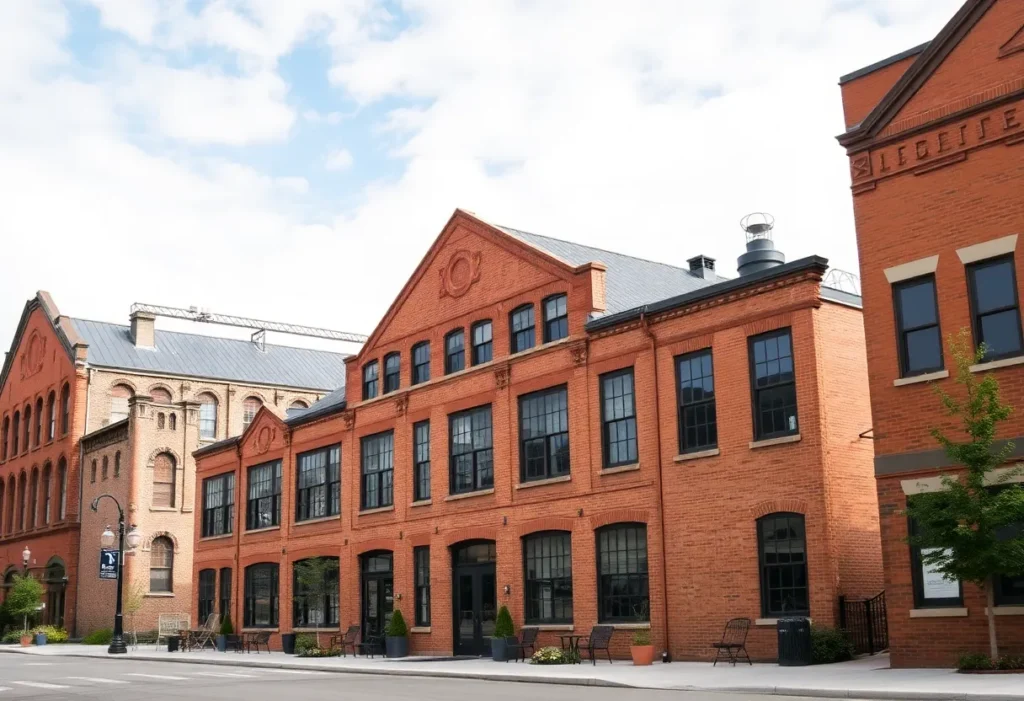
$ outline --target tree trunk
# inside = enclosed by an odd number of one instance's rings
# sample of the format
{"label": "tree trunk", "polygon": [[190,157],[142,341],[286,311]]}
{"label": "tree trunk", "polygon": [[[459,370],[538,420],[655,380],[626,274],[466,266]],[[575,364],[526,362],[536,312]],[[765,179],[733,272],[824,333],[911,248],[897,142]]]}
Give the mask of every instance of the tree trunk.
{"label": "tree trunk", "polygon": [[994,594],[994,576],[990,576],[986,586],[987,610],[987,616],[990,652],[990,656],[994,663],[999,657],[996,630]]}

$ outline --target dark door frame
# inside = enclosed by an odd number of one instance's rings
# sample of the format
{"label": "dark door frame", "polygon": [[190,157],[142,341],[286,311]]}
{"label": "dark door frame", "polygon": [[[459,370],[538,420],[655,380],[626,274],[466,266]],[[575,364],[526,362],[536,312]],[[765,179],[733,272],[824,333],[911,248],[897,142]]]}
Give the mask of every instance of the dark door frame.
{"label": "dark door frame", "polygon": [[[383,636],[388,616],[387,603],[384,597],[384,591],[379,591],[377,601],[377,623],[381,630],[371,630],[368,624],[369,620],[368,583],[372,580],[376,582],[390,582],[392,594],[394,585],[394,555],[393,551],[378,550],[364,553],[359,556],[360,580],[360,614],[361,636],[362,641],[366,642],[370,636],[375,635]],[[372,558],[376,558],[385,555],[390,559],[390,566],[389,570],[368,571],[368,564]]]}
{"label": "dark door frame", "polygon": [[[489,574],[493,582],[495,610],[497,601],[496,556],[488,561],[465,563],[458,563],[458,552],[471,546],[484,544],[497,548],[494,540],[469,540],[450,545],[452,571],[453,654],[459,654],[482,656],[490,654],[489,637],[483,634],[483,623],[484,595],[482,579]],[[469,575],[471,579],[474,622],[473,640],[469,641],[462,641],[461,631],[460,590],[460,578],[465,575]]]}

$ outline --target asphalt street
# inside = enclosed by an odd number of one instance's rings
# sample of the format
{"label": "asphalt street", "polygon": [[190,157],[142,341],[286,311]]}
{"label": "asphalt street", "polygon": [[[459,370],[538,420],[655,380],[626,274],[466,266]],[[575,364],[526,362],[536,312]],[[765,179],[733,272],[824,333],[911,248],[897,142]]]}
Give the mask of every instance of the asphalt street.
{"label": "asphalt street", "polygon": [[[102,699],[106,701],[154,701],[182,699],[230,701],[276,699],[295,701],[370,699],[377,701],[520,701],[562,701],[579,698],[595,701],[734,701],[766,698],[760,696],[716,693],[637,690],[632,689],[493,682],[489,681],[327,673],[296,670],[280,670],[124,660],[65,658],[41,660],[37,657],[0,653],[0,700],[63,701],[69,699]],[[772,697],[773,701],[786,701],[787,697]]]}

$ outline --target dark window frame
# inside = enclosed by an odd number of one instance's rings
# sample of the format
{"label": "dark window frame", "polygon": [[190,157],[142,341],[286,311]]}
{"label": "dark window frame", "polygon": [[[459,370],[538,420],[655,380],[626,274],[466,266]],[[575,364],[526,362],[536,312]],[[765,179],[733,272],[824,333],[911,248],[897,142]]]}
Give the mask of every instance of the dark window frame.
{"label": "dark window frame", "polygon": [[[512,310],[509,315],[510,345],[510,353],[514,354],[527,350],[536,346],[536,336],[534,304],[526,303]],[[517,330],[516,326],[520,321],[520,316],[529,312],[529,325],[523,324]]]}
{"label": "dark window frame", "polygon": [[[915,609],[934,608],[958,608],[963,607],[963,583],[958,581],[959,592],[957,597],[937,598],[928,599],[924,596],[923,565],[920,547],[911,545],[909,549],[913,590],[913,603]],[[907,520],[908,528],[908,534],[912,537],[916,535],[917,527],[915,521],[909,516]]]}
{"label": "dark window frame", "polygon": [[[522,537],[523,574],[524,590],[524,620],[527,625],[549,625],[572,624],[574,611],[572,575],[572,532],[555,530],[531,533]],[[568,576],[536,576],[531,578],[531,560],[543,560],[553,558],[568,558]],[[535,614],[539,611],[543,612],[545,600],[541,593],[545,584],[549,585],[551,595],[549,603],[552,612],[560,609],[563,613],[568,609],[568,615],[552,615],[548,617]],[[559,540],[559,545],[567,545],[561,552],[555,553],[552,546],[544,554],[542,545],[544,541],[550,541],[553,547],[555,537]],[[531,553],[531,546],[534,542],[540,547],[541,553]],[[568,581],[568,605],[566,605],[564,589]],[[560,585],[564,594],[557,595]]]}
{"label": "dark window frame", "polygon": [[[1011,253],[973,262],[965,266],[968,286],[968,295],[971,318],[972,334],[975,347],[980,346],[983,341],[982,335],[982,317],[1003,313],[1011,310],[1016,312],[1016,326],[1018,345],[1016,350],[999,353],[987,353],[984,358],[985,362],[1020,356],[1024,353],[1024,337],[1022,333],[1019,294],[1017,283],[1014,255]],[[976,284],[976,275],[979,270],[992,266],[1000,265],[1005,263],[1009,263],[1014,304],[979,313],[977,309],[978,304]]]}
{"label": "dark window frame", "polygon": [[[390,507],[394,505],[394,429],[360,437],[360,510],[365,511]],[[374,455],[376,459],[376,468],[368,471],[367,448],[375,443],[380,443],[377,451]],[[373,502],[368,498],[371,486],[375,488],[371,491],[378,496]]]}
{"label": "dark window frame", "polygon": [[[760,517],[755,522],[757,533],[759,582],[761,614],[765,618],[776,618],[784,616],[809,615],[810,598],[809,561],[807,543],[806,518],[804,514],[792,512],[774,512]],[[795,567],[793,563],[766,563],[766,549],[762,531],[762,523],[770,519],[780,518],[792,519],[796,517],[801,523],[803,532],[804,578],[808,608],[804,609],[773,611],[770,607],[770,590],[774,588],[783,588],[771,585],[770,581],[769,567]],[[791,589],[798,589],[794,585]]]}
{"label": "dark window frame", "polygon": [[[446,375],[461,371],[466,368],[465,353],[465,334],[463,328],[458,328],[447,333],[444,338],[444,362]],[[453,351],[450,346],[450,342],[456,338],[460,339],[459,348]]]}
{"label": "dark window frame", "polygon": [[[422,341],[414,345],[411,350],[412,364],[412,369],[411,384],[416,385],[431,380],[431,345],[429,341]],[[425,361],[422,356],[425,350]]]}
{"label": "dark window frame", "polygon": [[[568,311],[568,299],[566,293],[557,293],[544,298],[541,302],[543,323],[543,342],[546,344],[569,337]],[[556,306],[555,311],[556,315],[549,318],[547,306],[549,302],[554,302]],[[558,303],[559,299],[564,299],[565,303],[565,310],[563,314],[558,314]],[[552,332],[552,327],[553,323],[557,327],[559,336]],[[564,334],[562,333],[564,325]]]}
{"label": "dark window frame", "polygon": [[399,352],[391,352],[384,356],[383,394],[385,395],[398,390],[401,385],[401,356]]}
{"label": "dark window frame", "polygon": [[[279,618],[279,565],[275,563],[253,563],[244,569],[243,624],[244,628],[272,628],[278,626]],[[268,619],[264,621],[257,621],[256,608],[257,594],[264,593],[255,591],[256,584],[263,584],[255,581],[257,575],[266,576],[269,586],[265,597],[258,597],[268,599],[267,606]]]}
{"label": "dark window frame", "polygon": [[[334,517],[340,514],[341,473],[341,444],[337,443],[298,454],[296,458],[295,487],[295,522]],[[316,473],[322,470],[322,480]],[[318,461],[322,457],[322,464]]]}
{"label": "dark window frame", "polygon": [[[571,458],[569,432],[568,386],[564,384],[518,396],[518,436],[520,479],[521,483],[543,480],[571,474]],[[524,408],[533,408],[534,403],[540,402],[540,412],[532,414],[529,418],[540,420],[546,432],[548,422],[547,397],[559,395],[564,399],[564,430],[553,433],[543,433],[531,434],[528,438],[524,422],[527,418],[524,414]],[[528,476],[528,445],[538,441],[543,445],[542,475]],[[552,448],[553,440],[564,438],[565,451],[565,469],[557,472]],[[561,413],[561,408],[557,408],[555,413]]]}
{"label": "dark window frame", "polygon": [[[431,499],[431,462],[430,439],[430,420],[425,420],[414,423],[413,428],[413,458],[414,502],[423,501]],[[425,431],[425,442],[422,435]]]}
{"label": "dark window frame", "polygon": [[[231,534],[233,531],[234,513],[235,472],[231,471],[204,479],[202,483],[203,489],[203,511],[201,525],[201,537],[205,538]],[[208,491],[208,486],[213,487],[221,482],[220,487],[221,504],[214,506],[210,506],[208,501],[212,495]]]}
{"label": "dark window frame", "polygon": [[[718,448],[717,433],[717,414],[713,351],[710,347],[674,357],[676,376],[677,415],[677,432],[678,446],[680,454],[685,454]],[[710,399],[705,397],[699,400],[686,401],[684,397],[682,373],[684,362],[692,365],[693,361],[702,360],[704,356],[708,357],[711,368],[712,393]],[[713,434],[714,438],[704,443],[697,441],[692,444],[687,440],[688,429],[687,416],[687,410],[696,410],[702,407],[710,416],[710,420],[704,423],[709,437]],[[691,381],[693,377],[691,369]]]}
{"label": "dark window frame", "polygon": [[197,588],[198,592],[197,597],[197,602],[198,620],[204,624],[215,611],[217,588],[217,573],[216,569],[210,568],[206,568],[199,571],[198,576]]}
{"label": "dark window frame", "polygon": [[[472,367],[493,360],[493,324],[491,319],[476,321],[470,326],[471,354],[471,359]],[[477,341],[477,332],[486,328],[488,336],[487,340]]]}
{"label": "dark window frame", "polygon": [[[153,539],[150,550],[150,561],[149,572],[150,578],[149,591],[159,593],[173,593],[174,589],[174,561],[175,557],[173,540],[166,536],[159,536]],[[154,572],[160,573],[166,571],[166,580],[165,584],[166,588],[155,588],[153,578]],[[164,564],[154,565],[154,555],[157,551],[156,547],[159,542],[163,551],[167,557]]]}
{"label": "dark window frame", "polygon": [[[282,480],[282,460],[274,460],[249,467],[247,471],[246,488],[246,530],[251,531],[279,527],[281,522]],[[269,492],[254,495],[254,486],[253,475],[258,470],[269,470],[271,474],[269,480],[261,479],[260,484],[269,484]],[[270,516],[271,522],[267,524],[260,524],[259,519],[264,512],[263,505],[269,503]]]}
{"label": "dark window frame", "polygon": [[218,598],[219,612],[222,619],[230,613],[232,596],[233,592],[232,581],[233,576],[231,567],[224,567],[219,569]]}
{"label": "dark window frame", "polygon": [[67,382],[62,386],[61,393],[61,436],[67,435],[70,429],[70,387]]}
{"label": "dark window frame", "polygon": [[[900,376],[902,378],[915,376],[940,371],[944,368],[944,351],[942,341],[941,322],[937,294],[937,280],[934,272],[901,281],[892,284],[893,307],[896,333],[896,342]],[[920,284],[925,281],[931,281],[935,316],[935,323],[908,328],[903,328],[903,312],[899,294],[902,289]],[[938,339],[938,365],[920,369],[910,372],[909,367],[909,350],[906,343],[908,334],[935,326]]]}
{"label": "dark window frame", "polygon": [[414,546],[413,551],[414,577],[414,624],[418,627],[427,627],[431,626],[430,571],[430,546]]}
{"label": "dark window frame", "polygon": [[[362,397],[363,401],[373,399],[378,396],[379,388],[379,365],[377,360],[373,360],[366,363],[362,369]],[[372,369],[372,377],[369,376]]]}
{"label": "dark window frame", "polygon": [[[597,602],[599,623],[630,623],[650,621],[650,563],[648,549],[647,524],[638,522],[623,522],[607,525],[594,531],[595,541],[597,572]],[[626,538],[628,542],[628,530],[635,530],[644,536],[644,561],[645,567],[643,571],[627,572],[602,573],[602,535],[622,530],[627,532]],[[609,599],[621,599],[638,600],[636,605],[630,604],[631,613],[627,615],[608,614],[606,607]],[[625,595],[612,593],[611,578],[625,576],[628,584],[634,577],[637,581],[636,587],[629,585],[627,589],[635,588],[640,592],[630,592]],[[646,619],[636,611],[637,604],[643,609],[646,600]],[[627,567],[629,563],[629,551],[627,542],[626,559]],[[635,560],[639,566],[639,555]],[[634,549],[639,553],[639,548]]]}
{"label": "dark window frame", "polygon": [[[327,573],[327,590],[318,606],[311,607],[303,588],[298,579],[297,565],[307,559],[297,560],[292,563],[293,604],[292,621],[293,628],[338,628],[340,621],[340,558],[335,556],[327,556],[322,559],[333,561],[335,568]],[[322,613],[324,619],[318,622],[312,620],[311,615],[313,611]],[[333,584],[333,590],[329,587]]]}
{"label": "dark window frame", "polygon": [[[636,388],[634,367],[631,366],[601,374],[598,378],[599,387],[602,451],[602,469],[608,469],[637,463],[639,459],[639,437],[637,429],[636,394]],[[619,418],[606,418],[606,382],[626,375],[630,376],[632,389],[630,393],[633,414]],[[627,454],[625,459],[612,462],[610,458],[611,450],[611,438],[609,430],[611,425],[621,423],[626,429],[627,437],[625,441],[628,450],[629,439],[628,434],[630,421],[635,435],[636,457],[631,457]]]}
{"label": "dark window frame", "polygon": [[[494,488],[493,429],[493,413],[491,404],[486,404],[455,412],[448,415],[449,465],[449,495],[473,493]],[[470,449],[455,454],[454,428],[456,422],[467,417],[470,422]],[[458,489],[456,478],[456,466],[460,458],[466,455],[471,455],[471,465],[472,487],[467,489]],[[478,431],[485,431],[491,436],[486,447],[476,448],[472,439]],[[476,417],[487,415],[487,425],[477,428]],[[486,463],[489,459],[489,468],[481,468],[481,463]],[[481,476],[489,472],[489,481]]]}
{"label": "dark window frame", "polygon": [[[796,385],[795,352],[791,327],[786,327],[747,337],[748,354],[749,380],[750,385],[754,441],[760,441],[790,436],[799,435],[800,428],[798,394]],[[774,338],[777,339],[784,336],[789,338],[790,358],[793,365],[792,380],[786,382],[781,381],[761,387],[757,387],[756,366],[756,355],[755,346],[759,342]],[[762,424],[763,417],[759,409],[759,398],[761,393],[779,389],[792,386],[793,400],[792,404],[795,427],[780,431],[766,432]]]}

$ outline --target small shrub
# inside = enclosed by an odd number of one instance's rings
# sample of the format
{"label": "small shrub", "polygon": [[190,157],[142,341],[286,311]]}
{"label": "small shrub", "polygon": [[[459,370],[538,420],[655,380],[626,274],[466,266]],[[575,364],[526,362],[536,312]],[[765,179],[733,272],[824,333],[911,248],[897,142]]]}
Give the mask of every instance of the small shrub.
{"label": "small shrub", "polygon": [[494,637],[501,638],[506,638],[514,635],[514,625],[509,611],[506,605],[502,605],[499,610],[495,622]]}
{"label": "small shrub", "polygon": [[1000,670],[1024,670],[1024,655],[1003,655],[998,661],[996,666]]}
{"label": "small shrub", "polygon": [[224,615],[224,617],[221,623],[219,634],[225,636],[234,634],[234,628],[229,613]]}
{"label": "small shrub", "polygon": [[531,663],[541,665],[553,665],[570,664],[571,660],[560,648],[554,647],[544,647],[537,651],[531,658]]}
{"label": "small shrub", "polygon": [[651,637],[649,629],[636,629],[632,636],[632,645],[638,647],[651,645]]}
{"label": "small shrub", "polygon": [[305,633],[297,635],[295,645],[295,654],[301,656],[306,656],[305,654],[308,650],[315,649],[319,647],[316,636],[312,634]]}
{"label": "small shrub", "polygon": [[297,648],[297,654],[299,657],[314,658],[323,658],[340,656],[340,650],[334,649],[315,647],[316,646],[304,649],[300,654]]}
{"label": "small shrub", "polygon": [[408,634],[408,629],[402,613],[400,609],[395,609],[390,620],[387,624],[385,634],[388,637],[406,637]]}
{"label": "small shrub", "polygon": [[33,635],[44,633],[46,634],[48,643],[57,644],[67,642],[69,635],[65,629],[52,626],[38,626],[31,631]]}
{"label": "small shrub", "polygon": [[0,638],[0,644],[15,644],[19,643],[22,634],[22,630],[10,630]]}
{"label": "small shrub", "polygon": [[966,671],[989,670],[993,668],[993,661],[987,654],[979,653],[967,653],[960,656],[957,663],[957,669],[960,671]]}
{"label": "small shrub", "polygon": [[846,661],[853,658],[855,651],[854,645],[845,632],[840,629],[824,627],[812,627],[811,632],[812,654],[812,664],[827,664]]}
{"label": "small shrub", "polygon": [[89,645],[109,645],[113,637],[113,631],[110,629],[101,629],[93,632],[83,638],[82,644]]}

